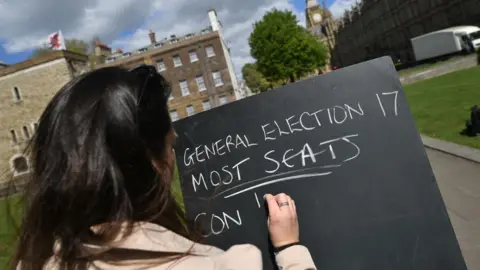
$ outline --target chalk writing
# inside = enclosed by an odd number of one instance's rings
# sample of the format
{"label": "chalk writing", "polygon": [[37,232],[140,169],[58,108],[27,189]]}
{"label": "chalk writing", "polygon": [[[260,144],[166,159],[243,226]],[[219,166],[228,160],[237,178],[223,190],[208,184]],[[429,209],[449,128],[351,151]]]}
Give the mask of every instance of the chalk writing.
{"label": "chalk writing", "polygon": [[[394,115],[397,116],[398,116],[398,106],[397,101],[398,95],[398,91],[393,91],[395,92],[381,93],[382,96],[394,95]],[[381,109],[384,116],[385,117],[387,117],[387,112],[386,114],[385,108],[382,102],[379,94],[376,94],[377,99]]]}
{"label": "chalk writing", "polygon": [[257,193],[254,193],[257,205],[258,205],[258,208],[261,208],[260,202],[258,197]]}
{"label": "chalk writing", "polygon": [[[251,157],[245,157],[236,163],[217,167],[217,169],[194,173],[189,175],[194,192],[205,191],[212,191],[208,198],[213,199],[219,197],[227,199],[249,192],[253,193],[257,208],[263,208],[256,190],[262,187],[290,181],[311,181],[325,179],[346,163],[354,160],[361,155],[361,149],[356,139],[361,135],[357,134],[351,134],[315,141],[311,139],[300,144],[288,145],[281,149],[277,143],[275,149],[265,149],[263,145],[287,136],[293,136],[297,133],[304,132],[310,132],[331,125],[341,125],[347,122],[360,119],[366,115],[361,102],[349,104],[339,104],[326,108],[302,112],[280,119],[272,120],[259,126],[257,136],[242,134],[229,135],[222,139],[185,149],[183,157],[184,165],[187,167],[204,163],[213,158],[218,162],[220,157],[227,155],[238,149],[246,149],[254,147],[262,147],[264,153],[257,153]],[[242,220],[238,209],[235,218],[226,213],[216,214],[199,213],[196,217],[194,222],[206,223],[209,231],[206,236],[219,234],[235,225],[242,226]],[[384,117],[390,114],[398,116],[398,91],[375,94],[377,100]],[[249,173],[248,169],[254,168],[258,174],[258,164],[262,165],[261,170],[264,176],[254,179],[245,179],[245,172]],[[393,107],[387,106],[391,101],[393,96]]]}
{"label": "chalk writing", "polygon": [[[231,167],[231,169],[235,169],[236,173],[235,175],[232,173],[229,166],[222,167],[221,173],[215,170],[210,172],[207,179],[211,186],[216,187],[220,185],[220,184],[227,185],[231,184],[234,180],[235,177],[238,181],[242,180],[240,166],[241,165],[251,159],[250,158],[246,158],[237,163]],[[203,184],[204,188],[207,190],[209,189],[203,173],[199,173],[196,178],[195,175],[191,175],[192,184],[194,191],[197,192],[197,187]],[[222,174],[228,176],[224,179],[222,176]]]}
{"label": "chalk writing", "polygon": [[364,112],[360,103],[357,103],[356,107],[345,104],[341,106],[337,105],[332,107],[333,108],[322,109],[312,112],[302,112],[301,114],[288,117],[283,121],[279,122],[275,121],[261,125],[264,137],[264,141],[271,141],[275,140],[279,137],[285,136],[304,131],[310,131],[320,127],[325,123],[334,124],[342,124],[349,120],[354,120],[356,116],[363,116]]}
{"label": "chalk writing", "polygon": [[215,141],[208,145],[199,145],[193,150],[187,147],[184,152],[184,163],[187,167],[196,163],[201,163],[215,156],[222,156],[226,154],[231,153],[234,149],[247,148],[259,145],[254,142],[250,141],[246,135],[238,135],[233,136],[229,135],[226,138]]}
{"label": "chalk writing", "polygon": [[207,237],[211,235],[218,235],[222,233],[226,229],[231,229],[232,222],[238,226],[242,226],[242,219],[239,211],[237,209],[236,214],[236,219],[223,211],[221,215],[212,214],[208,214],[204,212],[197,214],[194,220],[195,226],[202,228],[206,221],[209,230],[208,234],[202,236]]}

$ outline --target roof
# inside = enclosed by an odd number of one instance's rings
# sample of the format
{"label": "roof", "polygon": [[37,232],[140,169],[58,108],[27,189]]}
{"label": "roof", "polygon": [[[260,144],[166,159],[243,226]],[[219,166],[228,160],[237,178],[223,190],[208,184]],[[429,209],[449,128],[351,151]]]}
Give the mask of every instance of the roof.
{"label": "roof", "polygon": [[31,58],[25,61],[17,63],[18,64],[8,65],[7,67],[0,69],[0,77],[9,74],[35,66],[55,60],[60,58],[73,59],[86,62],[88,61],[88,56],[74,52],[69,51],[65,51],[53,51],[45,54],[41,56]]}
{"label": "roof", "polygon": [[[197,32],[190,33],[182,36],[171,35],[170,39],[166,38],[153,44],[148,45],[135,50],[131,52],[117,52],[106,59],[105,64],[115,62],[118,60],[129,58],[129,60],[135,60],[138,55],[145,56],[145,52],[147,54],[158,53],[159,49],[164,49],[169,50],[173,48],[185,46],[190,43],[194,41],[196,42],[205,38],[211,38],[213,32],[214,36],[218,36],[218,32],[212,30],[211,26]],[[135,58],[135,59],[130,58],[131,57]],[[188,41],[187,43],[184,41]]]}
{"label": "roof", "polygon": [[425,34],[414,38],[412,39],[415,39],[432,35],[440,33],[450,33],[465,32],[469,34],[473,33],[474,32],[480,31],[480,28],[476,26],[454,26],[456,27],[452,27],[436,31],[428,33]]}
{"label": "roof", "polygon": [[145,49],[145,47],[132,53],[130,52],[126,52],[122,54],[118,53],[106,59],[106,62],[95,66],[95,70],[96,69],[108,66],[115,66],[137,61],[146,59],[155,55],[162,54],[166,52],[179,49],[183,47],[189,46],[198,42],[202,42],[208,40],[220,37],[218,31],[212,31],[199,35],[193,36],[189,38],[182,38],[175,42],[168,42],[160,46],[146,47],[148,49],[140,52],[140,50]]}
{"label": "roof", "polygon": [[103,43],[97,40],[96,42],[95,40],[95,45],[106,49],[111,49],[110,47]]}

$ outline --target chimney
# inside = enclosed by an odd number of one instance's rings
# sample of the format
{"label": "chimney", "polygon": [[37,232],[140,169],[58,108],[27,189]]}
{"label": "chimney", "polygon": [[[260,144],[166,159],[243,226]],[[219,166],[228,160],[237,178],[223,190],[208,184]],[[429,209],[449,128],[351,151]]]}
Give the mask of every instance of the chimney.
{"label": "chimney", "polygon": [[210,23],[213,31],[217,31],[221,30],[221,25],[218,19],[216,11],[212,8],[213,9],[210,9],[208,14],[209,16]]}
{"label": "chimney", "polygon": [[149,32],[149,36],[151,44],[153,45],[157,43],[156,41],[155,32],[153,32],[150,28]]}

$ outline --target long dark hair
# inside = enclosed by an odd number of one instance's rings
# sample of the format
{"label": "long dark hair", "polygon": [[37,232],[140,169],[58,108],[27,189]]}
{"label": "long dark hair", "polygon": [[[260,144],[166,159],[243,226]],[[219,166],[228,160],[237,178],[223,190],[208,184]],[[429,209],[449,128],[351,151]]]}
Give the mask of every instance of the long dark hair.
{"label": "long dark hair", "polygon": [[[16,252],[12,261],[12,270],[20,264],[21,269],[41,269],[53,254],[54,244],[59,243],[61,248],[54,255],[60,259],[60,269],[72,269],[85,268],[88,264],[88,258],[78,259],[82,243],[93,242],[107,245],[111,239],[125,224],[132,225],[136,222],[154,222],[190,239],[195,237],[185,220],[185,216],[171,192],[171,184],[174,168],[163,166],[161,172],[152,165],[152,161],[161,162],[165,160],[166,146],[167,134],[173,130],[167,104],[170,91],[169,83],[150,66],[143,66],[131,71],[113,67],[99,69],[72,80],[55,95],[42,114],[37,131],[29,148],[33,169],[25,194],[25,209]],[[111,226],[102,234],[92,234],[91,227],[100,224],[123,224],[117,227]]]}

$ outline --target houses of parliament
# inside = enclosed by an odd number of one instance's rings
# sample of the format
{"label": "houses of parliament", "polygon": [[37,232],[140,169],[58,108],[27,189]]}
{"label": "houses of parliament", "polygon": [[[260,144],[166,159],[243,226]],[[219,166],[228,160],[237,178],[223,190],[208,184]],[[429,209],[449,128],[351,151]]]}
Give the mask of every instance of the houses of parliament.
{"label": "houses of parliament", "polygon": [[476,0],[359,0],[351,9],[346,11],[340,18],[334,18],[326,8],[325,3],[319,3],[315,0],[306,0],[306,26],[328,46],[330,55],[327,69],[331,67],[343,67],[375,58],[388,55],[397,63],[409,63],[414,61],[414,54],[410,42],[411,38],[435,31],[455,26],[468,25],[480,25],[480,1]]}

